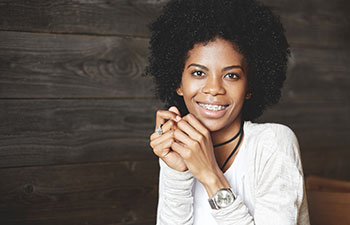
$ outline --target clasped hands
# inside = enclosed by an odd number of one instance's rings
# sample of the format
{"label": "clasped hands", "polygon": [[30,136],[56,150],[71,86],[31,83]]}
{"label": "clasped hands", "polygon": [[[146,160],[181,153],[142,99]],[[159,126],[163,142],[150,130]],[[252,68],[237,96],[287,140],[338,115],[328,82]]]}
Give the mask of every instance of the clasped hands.
{"label": "clasped hands", "polygon": [[156,127],[161,126],[163,133],[161,136],[155,132],[150,136],[150,145],[153,149],[154,153],[166,163],[171,168],[181,172],[188,170],[190,170],[194,177],[203,184],[210,182],[208,178],[213,177],[217,177],[217,174],[222,174],[222,173],[216,161],[212,142],[210,132],[196,117],[191,114],[189,114],[181,118],[179,110],[174,105],[167,110],[158,110],[156,116]]}

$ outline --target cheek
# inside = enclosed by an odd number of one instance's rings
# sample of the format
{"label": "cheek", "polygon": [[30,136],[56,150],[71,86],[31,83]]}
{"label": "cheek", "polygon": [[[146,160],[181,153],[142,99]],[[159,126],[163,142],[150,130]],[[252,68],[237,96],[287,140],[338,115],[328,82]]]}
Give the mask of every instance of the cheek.
{"label": "cheek", "polygon": [[201,83],[192,80],[184,79],[182,83],[182,89],[184,98],[188,98],[187,99],[194,97],[197,93],[199,93],[201,89]]}
{"label": "cheek", "polygon": [[229,93],[229,94],[233,100],[237,103],[243,103],[245,100],[246,93],[246,89],[243,87],[236,89],[236,91],[233,91]]}

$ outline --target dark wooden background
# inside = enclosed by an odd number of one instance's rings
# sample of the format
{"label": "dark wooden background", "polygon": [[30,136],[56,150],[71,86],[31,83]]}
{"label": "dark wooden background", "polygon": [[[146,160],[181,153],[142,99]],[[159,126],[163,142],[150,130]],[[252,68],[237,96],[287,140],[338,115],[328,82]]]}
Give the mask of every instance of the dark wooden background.
{"label": "dark wooden background", "polygon": [[[144,225],[154,224],[156,211],[158,172],[157,160],[148,146],[148,138],[153,129],[154,113],[161,105],[153,96],[151,80],[141,76],[147,62],[149,34],[146,25],[158,15],[166,0],[64,0],[48,1],[20,0],[0,0],[0,225],[16,224],[115,225],[123,224]],[[299,138],[305,175],[316,175],[350,181],[349,147],[350,143],[350,2],[345,0],[307,0],[303,1],[283,0],[263,0],[280,14],[286,29],[292,52],[288,74],[281,103],[269,110],[259,121],[279,122],[290,126]]]}

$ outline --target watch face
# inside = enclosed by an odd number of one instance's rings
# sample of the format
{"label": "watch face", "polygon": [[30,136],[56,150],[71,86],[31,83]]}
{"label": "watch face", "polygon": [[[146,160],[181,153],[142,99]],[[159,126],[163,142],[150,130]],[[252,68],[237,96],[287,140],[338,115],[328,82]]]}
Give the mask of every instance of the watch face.
{"label": "watch face", "polygon": [[217,192],[215,198],[216,204],[221,208],[227,207],[228,206],[232,204],[234,200],[234,197],[232,193],[228,190],[221,190]]}

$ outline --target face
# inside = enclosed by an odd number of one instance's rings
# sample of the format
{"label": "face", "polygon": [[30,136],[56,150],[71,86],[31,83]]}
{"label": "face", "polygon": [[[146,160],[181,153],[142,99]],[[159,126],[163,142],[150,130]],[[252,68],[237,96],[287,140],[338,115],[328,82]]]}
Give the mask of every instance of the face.
{"label": "face", "polygon": [[247,71],[243,55],[238,52],[233,43],[219,38],[217,38],[205,45],[201,43],[196,44],[193,49],[189,51],[188,58],[185,65],[180,86],[177,90],[178,95],[183,96],[188,111],[197,118],[212,132],[221,130],[237,123],[240,124],[241,118],[241,112],[244,101],[250,97],[247,93],[248,88]]}

